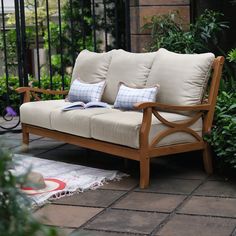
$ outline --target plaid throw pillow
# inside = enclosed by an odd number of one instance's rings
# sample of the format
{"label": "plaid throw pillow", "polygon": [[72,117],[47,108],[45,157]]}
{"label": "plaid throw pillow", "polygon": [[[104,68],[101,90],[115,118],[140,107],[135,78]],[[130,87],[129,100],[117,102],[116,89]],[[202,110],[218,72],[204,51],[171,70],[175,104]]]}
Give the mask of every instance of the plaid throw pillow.
{"label": "plaid throw pillow", "polygon": [[158,90],[159,86],[158,85],[151,87],[147,87],[139,88],[129,87],[123,84],[121,84],[115,101],[114,108],[117,108],[129,110],[133,109],[133,105],[136,103],[141,102],[154,102],[156,101],[156,97]]}
{"label": "plaid throw pillow", "polygon": [[77,79],[75,80],[74,80],[70,88],[68,95],[68,99],[70,102],[81,101],[85,103],[90,102],[97,102],[101,101],[101,99],[105,86],[105,81],[102,81],[97,83],[93,83],[89,84],[90,83],[83,83]]}

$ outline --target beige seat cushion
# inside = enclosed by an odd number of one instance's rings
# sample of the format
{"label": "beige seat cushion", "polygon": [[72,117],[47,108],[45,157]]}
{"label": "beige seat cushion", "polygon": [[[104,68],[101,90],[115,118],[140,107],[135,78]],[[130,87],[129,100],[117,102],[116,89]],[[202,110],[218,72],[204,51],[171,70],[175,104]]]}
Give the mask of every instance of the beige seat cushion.
{"label": "beige seat cushion", "polygon": [[25,103],[20,107],[21,122],[27,124],[49,129],[59,131],[76,135],[83,137],[90,138],[91,136],[91,118],[96,115],[100,114],[109,113],[116,113],[120,110],[113,109],[103,108],[80,109],[62,112],[62,107],[69,103],[64,100],[49,100],[47,101],[41,101]]}
{"label": "beige seat cushion", "polygon": [[161,103],[176,105],[191,105],[200,104],[208,81],[213,61],[215,57],[213,53],[195,54],[179,54],[167,51],[166,49],[159,49],[156,56],[149,75],[147,81],[147,86],[158,84],[160,85],[160,90],[157,95],[157,101]]}
{"label": "beige seat cushion", "polygon": [[117,110],[113,109],[103,108],[90,108],[86,109],[80,109],[63,112],[59,109],[54,110],[51,115],[51,119],[52,129],[63,132],[83,137],[90,138],[91,138],[91,121],[92,117],[100,114],[109,113],[117,113]]}
{"label": "beige seat cushion", "polygon": [[107,77],[107,84],[104,93],[103,97],[103,101],[107,102],[110,104],[114,104],[117,93],[118,93],[119,83],[122,82],[128,85],[135,86],[143,86],[146,84],[147,80],[156,52],[150,53],[131,53],[120,49],[121,50],[115,50],[112,55],[112,59],[108,70]]}
{"label": "beige seat cushion", "polygon": [[33,125],[45,128],[52,129],[51,122],[51,114],[56,108],[61,107],[66,104],[64,100],[49,100],[47,101],[40,101],[25,103],[21,105],[20,110],[20,114],[21,122],[24,123]]}
{"label": "beige seat cushion", "polygon": [[[121,112],[103,114],[92,117],[91,126],[91,132],[92,138],[104,141],[122,145],[134,148],[139,148],[139,133],[140,127],[142,120],[142,113],[135,111],[128,111],[124,112],[120,111]],[[196,140],[191,135],[184,133],[175,133],[163,139],[157,146],[163,146],[173,144],[194,142]],[[156,133],[167,128],[162,124],[153,116],[151,129],[149,139],[149,143],[155,137]],[[175,121],[180,122],[189,119],[189,117],[183,115],[172,113],[160,112],[164,118],[170,121]],[[202,119],[199,119],[191,128],[197,132],[201,137],[202,125]]]}
{"label": "beige seat cushion", "polygon": [[72,80],[71,82],[75,79],[80,78],[80,80],[85,82],[88,83],[100,82],[100,81],[105,79],[107,75],[107,73],[110,63],[112,56],[113,51],[102,53],[91,52],[85,49],[86,50],[81,51],[76,60],[73,70],[72,76]]}

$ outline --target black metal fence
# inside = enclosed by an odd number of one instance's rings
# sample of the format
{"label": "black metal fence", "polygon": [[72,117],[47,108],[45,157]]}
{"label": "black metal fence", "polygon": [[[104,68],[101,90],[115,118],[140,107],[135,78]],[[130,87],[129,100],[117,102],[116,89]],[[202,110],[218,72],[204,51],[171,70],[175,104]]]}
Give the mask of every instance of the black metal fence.
{"label": "black metal fence", "polygon": [[0,39],[0,108],[2,112],[9,104],[16,110],[20,103],[14,90],[17,86],[34,86],[53,89],[64,89],[68,87],[72,70],[76,57],[81,50],[86,49],[99,52],[103,51],[107,51],[114,48],[122,48],[130,51],[129,4],[129,0],[12,0],[12,5],[9,7],[10,0],[0,0],[1,6],[0,28],[1,26]]}

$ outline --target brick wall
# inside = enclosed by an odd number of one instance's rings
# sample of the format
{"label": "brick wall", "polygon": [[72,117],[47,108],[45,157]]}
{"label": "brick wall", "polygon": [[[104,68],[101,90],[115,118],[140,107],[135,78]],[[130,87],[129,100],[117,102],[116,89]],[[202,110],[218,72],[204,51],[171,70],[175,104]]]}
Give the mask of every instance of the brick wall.
{"label": "brick wall", "polygon": [[144,48],[150,39],[150,35],[146,32],[142,32],[141,28],[145,22],[144,17],[150,17],[154,15],[160,14],[164,14],[169,13],[174,11],[178,11],[186,23],[189,24],[190,20],[190,0],[130,0],[130,15],[131,21],[130,19],[131,35],[131,52],[140,52],[144,51]]}

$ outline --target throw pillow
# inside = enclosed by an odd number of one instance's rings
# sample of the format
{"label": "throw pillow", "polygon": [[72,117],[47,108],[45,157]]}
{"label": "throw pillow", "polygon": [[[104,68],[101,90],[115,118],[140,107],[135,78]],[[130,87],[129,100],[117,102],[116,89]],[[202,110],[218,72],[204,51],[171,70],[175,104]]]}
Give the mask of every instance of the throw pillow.
{"label": "throw pillow", "polygon": [[152,87],[131,87],[124,85],[126,84],[121,83],[120,86],[117,96],[115,101],[114,108],[118,108],[122,109],[129,110],[133,109],[133,105],[136,103],[141,102],[154,102],[156,101],[156,97],[159,87],[159,85],[156,85]]}
{"label": "throw pillow", "polygon": [[77,79],[75,80],[74,80],[70,88],[68,95],[68,99],[70,102],[81,101],[85,103],[90,102],[100,102],[105,86],[105,81],[103,81],[96,83],[84,83]]}

